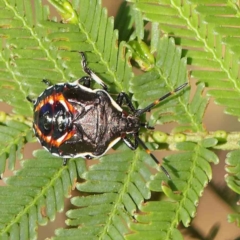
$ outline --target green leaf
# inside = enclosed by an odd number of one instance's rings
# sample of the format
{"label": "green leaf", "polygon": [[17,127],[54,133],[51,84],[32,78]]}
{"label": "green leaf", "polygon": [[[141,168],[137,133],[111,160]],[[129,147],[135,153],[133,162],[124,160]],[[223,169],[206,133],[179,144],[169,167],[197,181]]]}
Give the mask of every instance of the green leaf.
{"label": "green leaf", "polygon": [[[22,232],[26,233],[26,229],[29,233],[29,238],[32,239],[36,237],[36,232],[32,230],[37,228],[37,224],[45,225],[48,221],[48,219],[52,221],[55,219],[56,213],[63,210],[64,201],[64,197],[69,197],[70,189],[76,179],[72,177],[73,167],[76,172],[76,161],[84,161],[82,158],[69,163],[70,167],[63,167],[61,159],[52,156],[44,150],[41,150],[34,153],[36,158],[22,161],[23,168],[16,172],[15,176],[5,179],[7,186],[0,188],[0,193],[1,203],[0,201],[1,228],[0,232],[2,237],[6,233],[14,236]],[[13,208],[5,208],[9,204],[16,206]],[[70,181],[65,181],[67,177]]]}
{"label": "green leaf", "polygon": [[[143,160],[139,151],[134,152],[128,149],[120,154],[110,154],[105,156],[100,159],[100,163],[91,167],[88,172],[83,173],[81,177],[85,179],[85,183],[77,183],[77,190],[95,194],[93,195],[73,197],[71,201],[77,208],[67,212],[68,220],[65,222],[70,226],[78,226],[78,231],[72,231],[71,235],[76,237],[80,234],[88,233],[91,237],[98,236],[105,239],[112,232],[112,237],[123,239],[125,234],[129,234],[129,230],[125,225],[133,220],[133,216],[137,209],[140,208],[144,200],[150,198],[150,192],[146,186],[146,181],[150,181],[150,177],[145,175],[146,167],[142,162]],[[66,229],[58,232],[56,239],[63,237],[66,234],[70,234],[70,231]]]}
{"label": "green leaf", "polygon": [[[36,158],[22,162],[20,171],[13,172],[14,176],[4,180],[7,186],[0,187],[0,229],[1,239],[36,239],[37,224],[44,225],[55,219],[56,213],[64,209],[64,197],[70,197],[72,191],[76,186],[78,195],[72,198],[66,221],[68,228],[56,230],[55,239],[94,239],[183,239],[182,233],[178,229],[179,222],[187,227],[196,213],[196,209],[204,188],[212,177],[210,163],[218,163],[218,158],[211,148],[231,147],[238,148],[238,134],[228,134],[224,131],[218,131],[213,134],[203,124],[203,117],[208,101],[204,94],[205,87],[211,88],[207,93],[219,104],[226,106],[229,113],[240,116],[238,101],[239,56],[238,25],[238,8],[232,3],[220,0],[221,5],[215,8],[216,0],[204,1],[192,0],[188,2],[139,0],[134,4],[123,4],[116,21],[112,17],[108,18],[106,9],[101,7],[101,0],[91,0],[71,1],[63,0],[59,1],[51,0],[62,12],[62,22],[58,22],[47,6],[42,7],[42,1],[17,0],[13,1],[2,0],[0,4],[0,44],[2,50],[0,54],[0,100],[11,105],[15,113],[11,120],[1,121],[0,128],[0,139],[2,143],[0,150],[0,173],[4,172],[7,158],[9,168],[13,169],[17,157],[21,157],[21,151],[25,144],[31,140],[32,131],[28,123],[32,120],[32,104],[25,99],[28,95],[34,100],[47,87],[40,82],[45,77],[53,83],[72,82],[85,75],[81,66],[81,57],[78,52],[84,51],[87,58],[88,66],[109,85],[110,95],[124,91],[130,94],[135,106],[144,107],[168,92],[172,92],[183,83],[188,82],[191,75],[199,80],[190,97],[190,86],[167,99],[154,108],[150,117],[150,125],[176,122],[175,134],[162,134],[170,141],[146,144],[154,149],[180,149],[178,153],[166,157],[163,164],[169,173],[171,180],[166,177],[148,153],[140,149],[134,152],[119,144],[115,153],[102,157],[99,163],[86,167],[85,159],[70,160],[66,166],[62,167],[62,160],[53,157],[45,151],[36,152]],[[141,73],[133,78],[130,62],[132,53],[126,50],[127,43],[135,39],[145,42],[152,58],[153,68],[149,73]],[[237,192],[239,187],[237,153],[235,157],[229,157],[228,175],[226,179],[229,186]],[[238,222],[238,214],[229,216],[231,222]],[[149,29],[145,28],[146,20],[152,21]],[[160,137],[146,137],[147,142]],[[137,52],[141,61],[144,54]],[[141,138],[148,134],[147,129]],[[156,193],[151,197],[151,190]],[[230,140],[226,136],[234,136]],[[9,208],[9,203],[15,207]],[[170,140],[174,142],[172,148]],[[159,199],[153,198],[156,194]],[[99,88],[96,83],[95,89]]]}
{"label": "green leaf", "polygon": [[[185,142],[181,143],[178,143],[177,146],[180,150],[184,150],[186,152],[183,152],[165,157],[163,166],[167,169],[172,180],[168,180],[168,184],[171,189],[175,191],[179,191],[177,197],[173,197],[173,198],[178,204],[175,205],[176,209],[171,213],[175,215],[174,219],[182,222],[184,226],[188,226],[192,217],[194,217],[196,213],[196,207],[204,189],[204,188],[211,179],[212,177],[212,172],[209,163],[210,162],[217,158],[216,155],[213,159],[212,152],[206,149],[200,144],[196,144],[192,142]],[[159,172],[151,183],[150,181],[150,189],[153,191],[167,191],[158,183],[167,180],[165,175]],[[166,231],[166,236],[169,236],[178,223],[169,218],[164,221],[169,222],[170,226],[161,231]],[[168,195],[172,198],[173,194]]]}
{"label": "green leaf", "polygon": [[239,228],[240,226],[240,214],[230,214],[228,217],[228,222],[233,223],[235,223]]}
{"label": "green leaf", "polygon": [[32,130],[28,128],[30,127],[24,123],[19,121],[13,120],[13,116],[5,116],[5,118],[1,124],[0,127],[0,145],[1,143],[0,152],[0,175],[5,172],[6,168],[6,162],[8,158],[8,169],[10,170],[14,170],[17,158],[20,159],[22,158],[22,149],[25,143],[32,140],[31,139]]}
{"label": "green leaf", "polygon": [[231,189],[239,194],[240,194],[240,161],[239,163],[240,151],[238,150],[234,151],[233,151],[227,154],[226,162],[227,166],[226,165],[226,170],[228,173],[228,174],[225,179],[228,185]]}
{"label": "green leaf", "polygon": [[[169,202],[165,201],[159,202],[149,202],[142,206],[141,211],[145,214],[137,214],[136,217],[137,222],[130,225],[130,229],[134,232],[127,236],[127,239],[138,239],[142,237],[145,239],[183,239],[179,231],[173,227],[175,226],[174,218],[174,213],[178,207],[178,203]],[[169,232],[165,231],[169,228]]]}
{"label": "green leaf", "polygon": [[[45,86],[41,83],[41,79],[49,79],[52,83],[73,81],[84,75],[80,64],[81,58],[77,52],[82,51],[86,52],[91,51],[91,53],[87,53],[87,59],[91,68],[102,77],[107,84],[114,83],[110,89],[114,91],[128,90],[128,81],[132,76],[131,67],[125,63],[123,44],[117,47],[117,31],[113,31],[113,22],[112,18],[107,18],[106,10],[102,8],[100,1],[92,1],[92,6],[86,12],[87,16],[79,15],[78,25],[68,24],[61,24],[51,21],[46,21],[49,13],[47,7],[42,7],[39,0],[34,5],[36,14],[35,24],[32,19],[31,8],[21,16],[21,4],[10,5],[7,1],[3,1],[0,6],[2,6],[1,11],[8,11],[10,16],[14,17],[15,21],[8,17],[3,19],[5,20],[0,29],[0,37],[7,39],[7,43],[0,55],[0,66],[1,72],[0,95],[1,100],[8,103],[13,106],[15,112],[27,116],[32,116],[32,105],[26,100],[27,96],[37,97],[43,91]],[[83,9],[88,6],[87,1],[81,1],[81,5],[75,6],[76,9],[80,8]],[[99,16],[99,21],[95,21],[97,16]],[[101,61],[101,65],[95,63]],[[34,28],[34,24],[39,27]],[[8,28],[3,27],[7,24]],[[19,102],[23,103],[20,106]],[[37,50],[32,51],[33,48]]]}
{"label": "green leaf", "polygon": [[[237,40],[240,34],[238,26],[239,25],[238,10],[239,6],[235,3],[228,4],[228,1],[209,1],[191,0],[187,2],[176,1],[154,0],[150,2],[143,0],[128,0],[133,3],[133,8],[143,16],[143,19],[153,22],[157,22],[162,33],[173,36],[185,50],[185,56],[192,69],[192,77],[204,82],[209,88],[215,88],[207,93],[214,98],[216,103],[225,106],[226,113],[240,117],[239,105],[231,105],[240,98],[239,71],[239,65],[238,60],[240,56],[239,42]],[[227,94],[226,98],[222,99],[225,94]],[[231,100],[231,104],[227,103]]]}

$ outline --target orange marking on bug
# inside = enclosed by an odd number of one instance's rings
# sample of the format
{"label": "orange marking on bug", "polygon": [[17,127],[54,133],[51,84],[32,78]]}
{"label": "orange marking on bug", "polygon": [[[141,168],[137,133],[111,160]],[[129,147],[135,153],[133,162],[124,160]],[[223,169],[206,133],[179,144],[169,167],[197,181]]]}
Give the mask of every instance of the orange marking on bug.
{"label": "orange marking on bug", "polygon": [[51,142],[51,138],[48,137],[52,135],[50,132],[50,134],[46,136],[43,134],[42,133],[38,126],[36,125],[38,124],[34,124],[34,126],[33,126],[35,130],[35,131],[39,137],[40,138],[44,140],[45,142],[50,143]]}
{"label": "orange marking on bug", "polygon": [[54,99],[52,95],[51,95],[47,97],[40,102],[39,103],[36,107],[35,110],[35,112],[40,110],[46,103],[49,103],[54,101]]}
{"label": "orange marking on bug", "polygon": [[60,141],[59,142],[59,138],[55,140],[55,139],[52,138],[52,130],[49,135],[46,135],[42,134],[41,130],[40,130],[36,124],[34,124],[34,128],[36,132],[40,139],[41,139],[45,142],[55,147],[58,147],[66,141],[70,139],[75,133],[75,131],[71,131],[66,134],[64,138]]}
{"label": "orange marking on bug", "polygon": [[65,98],[62,93],[53,93],[52,95],[48,96],[44,99],[36,106],[35,111],[36,112],[40,110],[44,105],[48,103],[52,105],[56,102],[64,101],[64,102],[66,105],[68,109],[65,110],[67,110],[74,113],[76,112],[76,110]]}
{"label": "orange marking on bug", "polygon": [[154,103],[156,106],[160,101],[159,100],[155,100]]}
{"label": "orange marking on bug", "polygon": [[60,141],[57,140],[59,139],[53,140],[55,139],[52,139],[50,144],[53,146],[58,147],[66,141],[70,139],[75,133],[74,131],[69,131],[71,132],[67,133],[65,137]]}
{"label": "orange marking on bug", "polygon": [[151,153],[149,149],[146,149],[146,153],[151,154]]}

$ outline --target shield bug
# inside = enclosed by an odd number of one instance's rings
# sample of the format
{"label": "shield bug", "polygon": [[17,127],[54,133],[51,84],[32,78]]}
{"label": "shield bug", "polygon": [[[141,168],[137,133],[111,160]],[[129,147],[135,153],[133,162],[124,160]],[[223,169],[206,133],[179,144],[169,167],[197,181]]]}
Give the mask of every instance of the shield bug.
{"label": "shield bug", "polygon": [[[106,85],[92,70],[87,67],[87,62],[84,53],[81,52],[83,69],[87,75],[77,80],[73,83],[62,83],[51,85],[49,81],[43,80],[49,86],[44,92],[40,94],[35,101],[28,97],[26,98],[34,104],[33,110],[34,114],[33,127],[35,134],[42,146],[48,150],[52,154],[64,158],[63,164],[65,165],[68,158],[83,157],[89,159],[102,156],[114,145],[121,139],[130,149],[135,150],[139,143],[153,159],[158,165],[159,162],[146,146],[144,142],[138,136],[141,127],[150,128],[147,124],[140,121],[140,116],[149,111],[158,103],[185,87],[187,83],[182,84],[173,91],[166,94],[155,101],[143,109],[135,109],[130,99],[127,94],[123,92],[119,93],[116,101],[108,94]],[[89,87],[92,79],[102,86],[103,89],[97,89],[93,90]],[[125,112],[121,107],[124,101],[129,109],[130,113]],[[170,176],[163,166],[160,166],[168,177]],[[133,142],[129,137],[129,135],[133,137]]]}

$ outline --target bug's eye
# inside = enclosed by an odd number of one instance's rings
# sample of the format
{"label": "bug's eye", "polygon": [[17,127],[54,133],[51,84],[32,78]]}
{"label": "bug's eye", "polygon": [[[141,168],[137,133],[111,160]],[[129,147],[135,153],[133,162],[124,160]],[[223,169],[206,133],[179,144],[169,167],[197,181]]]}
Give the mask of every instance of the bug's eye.
{"label": "bug's eye", "polygon": [[62,136],[65,132],[69,123],[68,115],[66,110],[62,103],[58,102],[57,101],[54,105],[54,116],[55,122],[54,127],[53,138],[56,139]]}
{"label": "bug's eye", "polygon": [[53,115],[52,108],[51,104],[46,104],[40,109],[39,116],[39,127],[41,131],[44,135],[49,135],[52,129],[52,119]]}

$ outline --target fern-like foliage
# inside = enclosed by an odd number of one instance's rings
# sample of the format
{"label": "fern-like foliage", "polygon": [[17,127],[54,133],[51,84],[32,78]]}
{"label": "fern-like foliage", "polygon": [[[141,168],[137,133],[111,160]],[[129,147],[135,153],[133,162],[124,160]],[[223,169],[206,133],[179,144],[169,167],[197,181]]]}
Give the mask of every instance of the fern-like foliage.
{"label": "fern-like foliage", "polygon": [[0,221],[0,229],[1,239],[8,239],[8,235],[12,239],[18,239],[20,235],[22,239],[37,239],[37,234],[36,230],[37,224],[45,225],[49,220],[54,220],[55,218],[56,211],[62,211],[64,207],[64,197],[69,197],[71,194],[71,189],[74,185],[78,175],[85,171],[85,161],[80,158],[77,162],[71,161],[69,162],[68,167],[63,167],[59,158],[51,156],[50,154],[43,150],[34,153],[35,159],[27,160],[22,162],[23,169],[19,171],[12,177],[5,179],[7,186],[0,188],[0,210],[1,214]]}
{"label": "fern-like foliage", "polygon": [[19,118],[15,114],[15,121],[13,117],[14,116],[10,116],[3,113],[1,113],[2,117],[1,115],[2,120],[0,126],[0,141],[1,145],[0,154],[0,177],[5,171],[8,159],[8,169],[10,170],[14,170],[17,158],[20,159],[22,158],[22,148],[24,144],[32,140],[32,131],[29,127],[29,125],[25,124],[22,120],[24,121],[26,119]]}
{"label": "fern-like foliage", "polygon": [[77,197],[72,198],[73,205],[77,206],[77,209],[69,210],[67,213],[68,219],[66,223],[70,226],[78,226],[78,229],[66,229],[58,230],[56,239],[69,236],[77,238],[80,234],[86,236],[86,239],[95,239],[96,237],[99,239],[124,239],[124,235],[129,233],[129,230],[126,224],[130,224],[133,215],[145,200],[151,196],[150,191],[146,186],[146,182],[150,180],[151,173],[146,167],[141,156],[140,150],[135,153],[129,150],[123,152],[105,156],[100,159],[100,163],[91,167],[89,171],[80,176],[86,180],[86,182],[77,184],[77,189],[81,192],[86,192],[91,194],[89,196]]}
{"label": "fern-like foliage", "polygon": [[[226,171],[227,169],[228,174],[226,177],[226,181],[230,189],[231,189],[237,193],[240,194],[240,170],[239,172],[240,166],[239,158],[240,156],[240,151],[238,150],[231,152],[227,155],[226,163],[227,163]],[[240,226],[240,214],[230,214],[229,217],[229,221],[232,222],[236,222],[237,225]]]}
{"label": "fern-like foliage", "polygon": [[[181,190],[181,195],[176,198],[174,202],[149,203],[149,206],[143,207],[142,211],[147,213],[146,215],[138,216],[140,218],[139,223],[133,224],[133,230],[135,225],[146,224],[147,228],[155,227],[154,231],[159,231],[162,236],[161,239],[181,239],[179,233],[176,228],[175,228],[180,220],[185,226],[189,225],[191,218],[195,216],[197,203],[199,198],[202,194],[204,188],[211,179],[212,177],[212,171],[209,163],[211,162],[218,163],[218,158],[214,153],[207,149],[208,148],[216,144],[216,139],[208,139],[198,144],[187,142],[177,144],[178,149],[185,152],[168,156],[164,159],[165,166],[173,178],[168,183],[172,190]],[[159,172],[149,186],[152,191],[162,191],[161,185],[158,183],[163,181],[166,182],[167,180],[165,175]],[[159,214],[159,210],[163,208],[163,213]],[[158,230],[155,226],[161,226]],[[151,221],[153,221],[153,226],[151,225]],[[169,196],[171,197],[172,192]]]}
{"label": "fern-like foliage", "polygon": [[[53,21],[45,21],[49,16],[49,11],[47,7],[42,7],[40,1],[34,2],[33,6],[37,15],[33,18],[31,10],[31,3],[26,0],[25,5],[19,2],[14,5],[10,5],[6,0],[1,2],[1,9],[5,17],[0,29],[0,34],[2,38],[7,39],[7,44],[1,56],[2,71],[3,75],[1,81],[1,99],[14,107],[14,112],[31,117],[32,108],[29,102],[25,100],[27,95],[38,96],[40,92],[44,90],[44,85],[40,83],[41,79],[48,79],[53,83],[70,81],[70,79],[75,80],[82,76],[83,72],[80,66],[80,57],[78,53],[68,51],[82,51],[86,52],[90,51],[94,54],[88,56],[88,61],[92,63],[88,66],[100,74],[108,84],[114,82],[117,90],[123,90],[123,85],[127,90],[128,84],[124,84],[124,80],[131,78],[130,66],[124,61],[123,48],[122,44],[119,51],[116,45],[117,37],[117,32],[113,30],[113,18],[107,18],[106,9],[102,9],[100,3],[96,1],[82,1],[80,5],[74,6],[85,13],[80,15],[82,18],[78,26],[71,24],[60,24]],[[101,61],[102,65],[93,63]],[[96,15],[100,17],[96,22]],[[19,107],[19,101],[23,102]],[[72,70],[68,69],[69,65]],[[9,15],[5,15],[7,11]],[[95,14],[95,18],[91,17]],[[33,28],[34,24],[37,27]]]}
{"label": "fern-like foliage", "polygon": [[[156,62],[153,70],[135,77],[132,79],[130,90],[134,93],[132,98],[140,103],[140,108],[145,106],[167,92],[172,91],[175,87],[187,82],[186,58],[181,58],[181,49],[176,47],[173,39],[168,39],[167,37],[163,37],[156,46],[158,54],[156,57]],[[177,122],[183,125],[174,130],[176,131],[181,131],[188,130],[202,132],[203,131],[202,119],[206,106],[208,102],[207,98],[201,96],[204,85],[203,84],[198,87],[191,105],[188,104],[189,100],[189,91],[182,92],[175,97],[167,100],[157,106],[151,117],[150,124],[154,125],[156,122],[162,124],[168,122]]]}
{"label": "fern-like foliage", "polygon": [[[55,219],[56,213],[64,210],[64,197],[71,197],[71,189],[77,188],[79,195],[71,199],[72,207],[67,212],[67,224],[69,228],[56,230],[55,239],[93,239],[183,239],[178,227],[179,222],[187,227],[196,213],[196,207],[203,190],[212,177],[210,162],[217,163],[219,158],[209,149],[219,144],[218,138],[206,137],[207,132],[203,125],[202,120],[208,101],[203,92],[205,86],[217,88],[208,92],[218,102],[225,97],[224,105],[228,106],[229,99],[238,94],[237,86],[236,63],[232,58],[238,56],[238,51],[227,53],[221,59],[220,48],[226,31],[217,35],[207,34],[208,38],[204,38],[207,26],[209,31],[218,27],[212,19],[222,11],[228,9],[226,15],[232,13],[225,5],[217,9],[215,14],[195,0],[193,5],[184,3],[181,8],[175,1],[153,2],[139,0],[133,5],[123,5],[115,25],[112,17],[108,18],[106,9],[101,7],[101,0],[73,0],[72,5],[66,0],[49,0],[62,11],[63,22],[59,22],[56,17],[51,17],[48,6],[42,6],[42,1],[18,0],[13,1],[4,0],[0,1],[0,42],[2,50],[0,54],[0,99],[13,107],[14,113],[23,115],[25,124],[18,121],[1,121],[0,130],[0,173],[4,172],[7,158],[10,170],[14,168],[16,157],[20,157],[20,152],[25,143],[32,140],[29,135],[31,129],[27,123],[32,116],[32,105],[25,99],[29,94],[34,100],[45,88],[42,79],[47,79],[53,83],[74,81],[85,74],[81,68],[79,51],[85,52],[89,67],[106,82],[112,95],[122,91],[129,93],[135,105],[141,108],[188,81],[187,63],[199,67],[200,71],[193,70],[192,75],[200,80],[190,102],[190,86],[172,96],[153,110],[150,119],[151,125],[175,122],[179,125],[173,131],[198,134],[200,139],[195,142],[172,143],[179,152],[164,158],[163,165],[171,175],[171,181],[162,173],[159,167],[146,152],[139,149],[133,152],[120,144],[114,154],[103,156],[99,163],[87,168],[84,159],[71,159],[65,167],[60,159],[52,156],[45,151],[38,151],[34,153],[35,158],[22,161],[21,170],[14,172],[14,176],[4,180],[7,186],[0,187],[0,239],[37,239],[37,224],[43,225]],[[128,40],[141,40],[150,37],[150,54],[156,53],[156,58],[149,71],[134,77],[129,59],[134,53],[129,50]],[[166,195],[171,201],[150,201],[152,191]],[[150,34],[144,29],[144,20],[154,21]],[[225,86],[235,94],[231,95],[223,94]],[[190,11],[198,12],[191,19],[187,17]],[[232,182],[237,183],[238,177],[235,171]],[[232,43],[234,38],[230,38],[226,44],[228,48]],[[114,26],[122,31],[119,38]],[[127,16],[127,26],[120,25]],[[160,30],[168,35],[160,38]],[[67,6],[67,13],[64,13],[64,6]],[[184,51],[176,44],[182,44]],[[219,85],[217,81],[216,76],[220,76]],[[229,166],[230,160],[237,159],[229,156]],[[238,112],[238,107],[234,105],[234,109]],[[207,71],[201,68],[208,66]],[[152,170],[158,171],[155,176]]]}
{"label": "fern-like foliage", "polygon": [[[47,6],[42,7],[41,1],[37,1],[33,4],[26,0],[24,4],[20,1],[12,5],[7,1],[2,1],[0,7],[1,12],[0,35],[2,38],[1,44],[4,49],[1,53],[1,69],[0,96],[1,100],[8,103],[14,107],[13,112],[26,116],[32,116],[32,106],[26,99],[27,96],[36,97],[43,91],[45,87],[41,80],[47,79],[54,83],[75,80],[82,76],[83,72],[80,66],[80,57],[78,53],[73,51],[93,51],[88,57],[88,61],[93,63],[88,65],[99,74],[109,84],[115,82],[110,91],[123,90],[128,88],[128,81],[123,81],[132,77],[130,65],[124,60],[123,49],[123,43],[120,47],[120,51],[116,45],[117,32],[113,30],[113,18],[107,18],[106,9],[102,9],[100,3],[96,1],[91,2],[92,6],[88,6],[88,0],[74,7],[86,10],[88,18],[83,17],[83,22],[77,26],[72,24],[62,24],[52,21],[46,21],[49,17],[49,10]],[[97,22],[90,17],[96,13],[101,17]],[[36,16],[32,16],[32,6],[35,10]],[[94,64],[99,61],[103,64]],[[97,26],[101,21],[101,27]],[[0,167],[4,170],[4,164]],[[7,153],[3,149],[3,154]],[[90,21],[94,21],[92,25]],[[109,41],[107,45],[105,41]],[[7,157],[2,156],[3,159]]]}
{"label": "fern-like foliage", "polygon": [[226,107],[226,113],[240,117],[240,110],[238,100],[240,98],[239,73],[239,59],[240,55],[239,44],[239,38],[240,34],[239,27],[239,8],[234,2],[230,3],[226,0],[217,2],[217,1],[204,1],[199,0],[181,1],[174,1],[170,0],[164,1],[129,0],[134,3],[134,8],[143,15],[143,19],[159,23],[161,31],[175,37],[182,47],[186,49],[185,55],[191,65],[196,67],[192,69],[192,76],[202,82],[212,89],[208,91],[209,95],[214,97],[216,103]]}
{"label": "fern-like foliage", "polygon": [[[162,33],[172,36],[183,49],[183,55],[187,58],[187,62],[191,71],[191,77],[203,82],[207,88],[207,94],[214,98],[215,103],[225,106],[225,112],[239,118],[240,114],[238,101],[240,96],[239,93],[239,59],[240,55],[239,46],[239,38],[240,34],[239,27],[239,4],[234,2],[222,1],[201,1],[195,0],[191,1],[159,1],[129,0],[133,3],[133,7],[140,18],[159,24],[159,28]],[[226,179],[229,187],[238,193],[237,186],[238,176],[237,172],[231,172],[232,165],[237,166],[231,162],[230,166],[226,169],[232,173]],[[233,214],[229,216],[229,221],[234,221],[239,222],[239,214]],[[226,161],[228,162],[234,158],[229,157]],[[235,151],[228,156],[235,156]],[[183,129],[181,126],[176,129]],[[199,102],[199,97],[195,96]],[[202,112],[199,116],[201,120]],[[203,104],[202,111],[205,107]],[[163,106],[160,111],[165,107]],[[193,104],[193,110],[195,105]]]}

